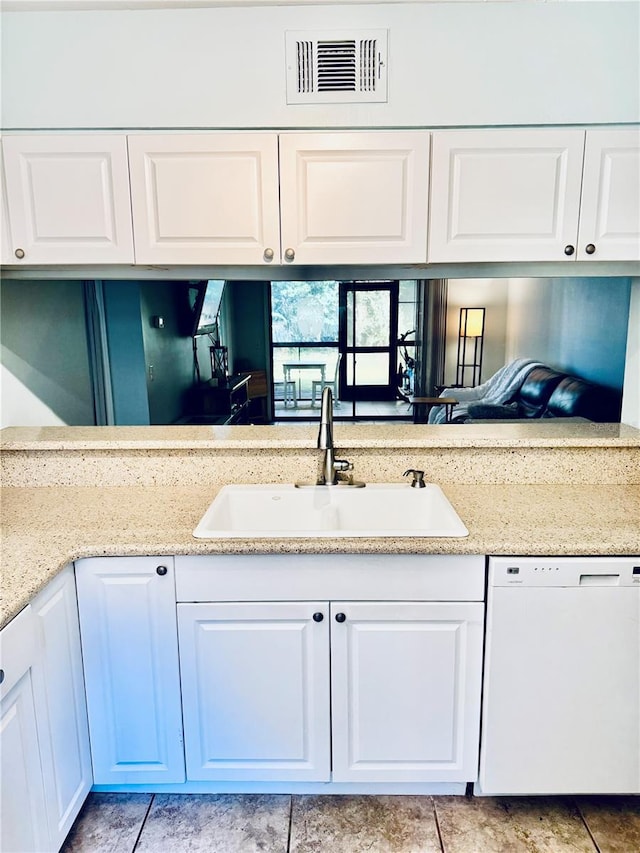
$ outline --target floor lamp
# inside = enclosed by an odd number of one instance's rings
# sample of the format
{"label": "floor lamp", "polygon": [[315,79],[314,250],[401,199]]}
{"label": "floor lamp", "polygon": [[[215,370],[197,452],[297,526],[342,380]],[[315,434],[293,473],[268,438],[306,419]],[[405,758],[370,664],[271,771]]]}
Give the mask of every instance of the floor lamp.
{"label": "floor lamp", "polygon": [[460,308],[456,381],[456,386],[465,387],[465,373],[471,371],[471,387],[476,387],[481,381],[484,336],[485,308]]}

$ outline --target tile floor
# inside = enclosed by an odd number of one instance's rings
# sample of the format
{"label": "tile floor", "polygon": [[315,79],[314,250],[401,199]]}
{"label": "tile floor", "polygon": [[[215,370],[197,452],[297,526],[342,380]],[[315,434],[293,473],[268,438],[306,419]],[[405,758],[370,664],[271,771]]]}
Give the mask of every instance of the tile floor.
{"label": "tile floor", "polygon": [[122,794],[91,794],[62,849],[62,853],[221,853],[381,853],[590,853],[640,853],[640,797],[492,798],[409,796],[178,795]]}

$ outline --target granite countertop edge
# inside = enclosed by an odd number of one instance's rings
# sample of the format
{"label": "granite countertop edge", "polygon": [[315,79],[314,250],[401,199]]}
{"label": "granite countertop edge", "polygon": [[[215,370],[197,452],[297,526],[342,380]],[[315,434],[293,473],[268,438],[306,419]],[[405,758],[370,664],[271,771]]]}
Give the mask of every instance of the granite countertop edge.
{"label": "granite countertop edge", "polygon": [[[86,427],[6,428],[0,431],[0,448],[3,452],[78,451],[139,451],[240,450],[307,449],[316,447],[317,424],[283,426],[173,427]],[[575,423],[562,423],[562,419],[551,419],[540,423],[483,425],[477,424],[426,425],[400,424],[385,426],[334,422],[335,443],[342,448],[384,449],[389,448],[562,447],[640,447],[640,429],[623,424]]]}

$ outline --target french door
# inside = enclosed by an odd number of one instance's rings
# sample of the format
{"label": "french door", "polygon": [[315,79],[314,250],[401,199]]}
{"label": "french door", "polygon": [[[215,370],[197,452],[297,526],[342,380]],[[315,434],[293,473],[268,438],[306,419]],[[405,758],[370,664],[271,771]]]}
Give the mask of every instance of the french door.
{"label": "french door", "polygon": [[339,297],[339,349],[341,355],[339,377],[339,396],[342,401],[385,401],[394,400],[397,394],[396,363],[398,308],[398,281],[379,282],[340,282]]}

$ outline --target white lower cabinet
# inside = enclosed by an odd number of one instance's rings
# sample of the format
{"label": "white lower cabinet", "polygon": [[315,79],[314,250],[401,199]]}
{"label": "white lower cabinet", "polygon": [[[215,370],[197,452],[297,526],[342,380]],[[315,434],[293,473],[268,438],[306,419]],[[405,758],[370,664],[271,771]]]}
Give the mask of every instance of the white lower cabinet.
{"label": "white lower cabinet", "polygon": [[29,605],[2,630],[0,656],[2,679],[0,687],[1,712],[0,733],[1,801],[0,850],[15,853],[41,853],[50,848],[36,719],[36,713],[33,686],[33,669],[37,659],[33,613]]}
{"label": "white lower cabinet", "polygon": [[76,566],[78,597],[94,779],[95,784],[172,783],[185,781],[184,766],[173,558],[163,557],[112,558],[81,559]]}
{"label": "white lower cabinet", "polygon": [[191,780],[269,780],[328,781],[330,777],[328,610],[326,603],[300,602],[267,603],[246,602],[242,603],[178,604],[187,776]]}
{"label": "white lower cabinet", "polygon": [[34,686],[51,848],[57,850],[63,843],[92,786],[92,772],[75,583],[73,566],[69,566],[55,578],[31,603],[42,664],[34,672]]}
{"label": "white lower cabinet", "polygon": [[[366,784],[464,783],[477,779],[482,657],[484,558],[450,558],[347,555],[340,558],[308,555],[296,557],[247,557],[177,558],[178,615],[187,779],[236,782],[321,782]],[[392,599],[412,588],[419,595],[445,601],[353,600],[355,590],[362,599]],[[257,600],[268,589],[269,601]],[[202,600],[208,593],[220,601]],[[445,600],[457,595],[466,601]]]}
{"label": "white lower cabinet", "polygon": [[331,604],[331,633],[333,780],[337,782],[421,782],[470,781],[477,776],[482,654],[483,605],[479,603],[417,602],[347,602]]}
{"label": "white lower cabinet", "polygon": [[9,853],[42,853],[59,850],[91,787],[92,779],[73,566],[68,566],[15,618],[0,632],[2,676],[0,691],[2,714],[0,741],[1,789],[1,834],[0,849]]}

